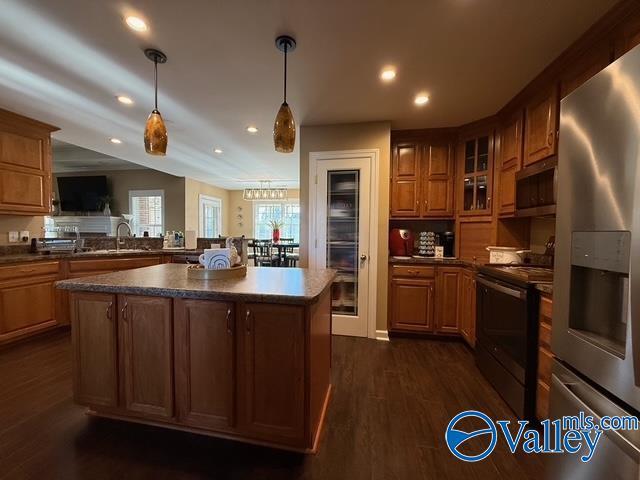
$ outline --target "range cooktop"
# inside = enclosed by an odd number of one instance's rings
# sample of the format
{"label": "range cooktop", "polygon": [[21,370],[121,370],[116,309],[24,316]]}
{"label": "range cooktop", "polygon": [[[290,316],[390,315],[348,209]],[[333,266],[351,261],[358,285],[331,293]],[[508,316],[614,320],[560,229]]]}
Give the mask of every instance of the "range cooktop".
{"label": "range cooktop", "polygon": [[546,265],[516,264],[491,264],[478,268],[482,273],[505,280],[522,284],[541,283],[553,282],[553,267]]}

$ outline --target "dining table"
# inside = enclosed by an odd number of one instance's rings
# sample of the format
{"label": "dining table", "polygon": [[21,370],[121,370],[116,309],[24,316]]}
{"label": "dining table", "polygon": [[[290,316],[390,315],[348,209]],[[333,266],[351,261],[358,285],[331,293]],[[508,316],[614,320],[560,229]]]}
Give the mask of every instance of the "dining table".
{"label": "dining table", "polygon": [[287,266],[287,249],[299,248],[299,242],[272,242],[271,246],[277,250],[278,266]]}

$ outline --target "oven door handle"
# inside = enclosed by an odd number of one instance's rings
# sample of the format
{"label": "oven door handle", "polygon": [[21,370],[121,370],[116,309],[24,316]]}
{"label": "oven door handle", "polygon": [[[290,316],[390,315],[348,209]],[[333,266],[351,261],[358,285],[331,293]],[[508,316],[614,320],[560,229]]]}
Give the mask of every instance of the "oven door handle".
{"label": "oven door handle", "polygon": [[526,299],[526,292],[508,287],[494,282],[488,281],[482,278],[478,277],[475,280],[479,283],[491,289],[519,299]]}

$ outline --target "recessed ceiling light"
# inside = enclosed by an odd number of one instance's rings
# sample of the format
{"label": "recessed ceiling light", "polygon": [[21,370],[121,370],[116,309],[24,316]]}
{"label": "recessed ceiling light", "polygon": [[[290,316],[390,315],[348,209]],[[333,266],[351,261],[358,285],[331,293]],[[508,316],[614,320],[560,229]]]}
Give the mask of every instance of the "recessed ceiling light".
{"label": "recessed ceiling light", "polygon": [[415,104],[420,106],[424,105],[429,102],[429,96],[425,94],[419,94],[415,96],[414,102]]}
{"label": "recessed ceiling light", "polygon": [[109,139],[110,142],[114,144],[120,144],[123,142],[119,139],[117,138],[113,138],[113,137]]}
{"label": "recessed ceiling light", "polygon": [[122,95],[120,95],[116,97],[119,102],[126,105],[131,105],[134,103],[132,99],[129,97]]}
{"label": "recessed ceiling light", "polygon": [[214,151],[214,153],[218,154],[222,154],[223,152],[223,150],[219,148],[215,148]]}
{"label": "recessed ceiling light", "polygon": [[134,30],[139,32],[143,32],[148,30],[148,27],[146,23],[141,18],[134,16],[126,16],[125,21],[130,28]]}
{"label": "recessed ceiling light", "polygon": [[254,134],[258,132],[258,131],[257,127],[253,126],[248,126],[246,129],[248,133]]}
{"label": "recessed ceiling light", "polygon": [[380,77],[383,81],[388,82],[393,80],[396,76],[396,70],[392,67],[385,67],[382,71],[380,75]]}

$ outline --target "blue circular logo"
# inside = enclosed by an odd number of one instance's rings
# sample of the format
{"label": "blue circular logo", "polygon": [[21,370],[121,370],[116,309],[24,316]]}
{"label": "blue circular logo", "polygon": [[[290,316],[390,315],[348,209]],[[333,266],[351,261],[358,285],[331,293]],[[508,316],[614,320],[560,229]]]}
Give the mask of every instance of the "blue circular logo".
{"label": "blue circular logo", "polygon": [[[478,411],[469,410],[457,414],[448,424],[445,435],[445,439],[448,447],[452,454],[461,460],[468,462],[476,462],[482,460],[492,453],[497,443],[497,432],[494,422],[485,414]],[[491,437],[489,444],[485,450],[475,455],[467,455],[460,452],[458,448],[468,440],[482,435],[490,435]],[[462,419],[471,417],[481,419],[488,427],[469,432],[454,428],[456,425]]]}

